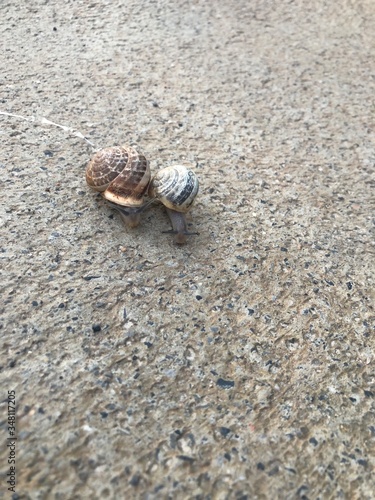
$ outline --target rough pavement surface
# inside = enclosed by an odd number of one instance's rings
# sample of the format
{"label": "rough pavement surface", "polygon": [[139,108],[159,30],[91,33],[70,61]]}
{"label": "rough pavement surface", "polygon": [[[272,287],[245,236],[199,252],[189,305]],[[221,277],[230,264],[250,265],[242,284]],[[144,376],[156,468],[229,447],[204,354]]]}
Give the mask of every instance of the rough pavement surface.
{"label": "rough pavement surface", "polygon": [[[2,194],[1,223],[1,472],[7,473],[7,390],[16,390],[16,494],[11,497],[3,474],[0,492],[4,498],[57,499],[285,499],[373,499],[375,423],[374,400],[374,194],[375,10],[373,0],[330,2],[323,1],[225,0],[36,1],[1,2],[0,112],[21,116],[0,115]],[[160,205],[147,210],[138,229],[126,230],[117,213],[85,185],[84,169],[93,150],[76,135],[45,120],[76,129],[98,147],[133,143],[150,158],[152,171],[177,162],[192,163],[202,187],[191,215],[191,230],[199,232],[182,249],[173,245],[168,217]]]}

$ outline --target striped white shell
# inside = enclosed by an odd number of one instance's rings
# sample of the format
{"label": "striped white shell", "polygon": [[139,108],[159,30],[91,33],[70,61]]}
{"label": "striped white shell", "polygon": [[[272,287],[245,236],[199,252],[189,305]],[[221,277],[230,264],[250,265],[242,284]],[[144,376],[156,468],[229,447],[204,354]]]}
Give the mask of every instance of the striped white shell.
{"label": "striped white shell", "polygon": [[198,178],[192,170],[182,165],[176,165],[164,168],[155,174],[151,181],[149,188],[149,196],[160,200],[166,207],[179,212],[187,212],[191,206],[198,192],[199,188]]}
{"label": "striped white shell", "polygon": [[151,177],[149,163],[143,154],[139,154],[133,147],[123,146],[118,147],[110,147],[100,150],[93,156],[86,169],[86,182],[92,188],[103,193],[104,198],[116,204],[123,206],[134,207],[141,206]]}

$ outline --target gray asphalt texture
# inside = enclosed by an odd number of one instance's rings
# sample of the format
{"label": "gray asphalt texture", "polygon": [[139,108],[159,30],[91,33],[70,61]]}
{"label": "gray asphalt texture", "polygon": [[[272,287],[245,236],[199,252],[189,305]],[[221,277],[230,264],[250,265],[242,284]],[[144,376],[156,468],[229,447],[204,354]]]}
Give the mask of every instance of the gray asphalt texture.
{"label": "gray asphalt texture", "polygon": [[[3,475],[0,498],[27,499],[194,499],[199,500],[306,499],[372,499],[374,490],[375,434],[374,338],[375,318],[374,212],[375,4],[370,0],[332,2],[322,1],[228,0],[32,1],[3,1],[1,8],[2,56],[0,60],[1,282],[1,472],[7,473],[7,390],[16,391],[16,493],[12,498]],[[138,229],[126,230],[118,214],[85,185],[84,172],[93,150],[79,135],[85,135],[97,148],[122,144],[134,145],[149,158],[152,171],[177,163],[191,164],[202,186],[191,212],[189,229],[196,234],[181,248],[174,244],[164,207],[156,205],[147,210]]]}

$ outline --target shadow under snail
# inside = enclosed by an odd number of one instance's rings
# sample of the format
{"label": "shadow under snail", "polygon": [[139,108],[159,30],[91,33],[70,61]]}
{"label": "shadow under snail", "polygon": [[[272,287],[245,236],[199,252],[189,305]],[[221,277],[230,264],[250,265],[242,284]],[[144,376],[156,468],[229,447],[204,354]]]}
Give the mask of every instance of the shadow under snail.
{"label": "shadow under snail", "polygon": [[[185,245],[188,235],[197,234],[188,232],[185,213],[190,209],[199,190],[199,183],[196,175],[192,170],[182,165],[177,165],[164,168],[155,174],[152,180],[148,161],[144,155],[138,153],[134,148],[126,146],[118,146],[102,149],[94,154],[86,169],[86,182],[93,189],[102,193],[103,197],[109,202],[110,206],[118,210],[123,220],[128,227],[135,227],[139,224],[142,211],[157,199],[165,206],[172,225],[172,230],[166,231],[175,234],[175,243]],[[144,203],[144,197],[147,193],[151,199]]]}

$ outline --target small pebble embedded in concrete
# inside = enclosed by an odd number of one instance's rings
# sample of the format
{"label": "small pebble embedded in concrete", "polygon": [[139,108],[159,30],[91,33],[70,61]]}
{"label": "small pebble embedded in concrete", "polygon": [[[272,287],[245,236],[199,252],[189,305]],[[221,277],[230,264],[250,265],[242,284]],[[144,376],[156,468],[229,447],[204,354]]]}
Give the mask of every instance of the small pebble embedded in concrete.
{"label": "small pebble embedded in concrete", "polygon": [[141,478],[141,476],[136,474],[136,475],[133,476],[129,482],[130,485],[134,487],[138,486],[140,482]]}
{"label": "small pebble embedded in concrete", "polygon": [[184,455],[179,455],[176,457],[183,461],[193,463],[195,459],[192,457]]}
{"label": "small pebble embedded in concrete", "polygon": [[222,379],[223,378],[219,378],[216,383],[219,387],[227,389],[229,388],[233,388],[235,384],[234,381]]}
{"label": "small pebble embedded in concrete", "polygon": [[220,433],[223,437],[227,437],[228,433],[229,435],[231,431],[229,428],[225,427],[220,427]]}

